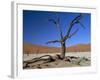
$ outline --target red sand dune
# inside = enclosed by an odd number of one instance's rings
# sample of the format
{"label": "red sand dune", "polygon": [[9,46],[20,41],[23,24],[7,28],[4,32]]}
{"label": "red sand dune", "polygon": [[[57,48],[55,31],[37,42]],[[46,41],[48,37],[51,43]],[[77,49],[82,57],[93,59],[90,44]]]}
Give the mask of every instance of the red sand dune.
{"label": "red sand dune", "polygon": [[[57,53],[61,52],[61,48],[51,47],[43,46],[30,44],[24,44],[23,47],[23,52],[28,54],[29,53],[30,54],[35,53],[39,54],[37,53]],[[91,45],[89,44],[76,44],[78,45],[71,46],[66,48],[66,51],[69,52],[84,52],[91,51]]]}
{"label": "red sand dune", "polygon": [[86,52],[91,51],[91,45],[89,44],[77,44],[79,45],[75,45],[67,48],[67,51],[70,52]]}

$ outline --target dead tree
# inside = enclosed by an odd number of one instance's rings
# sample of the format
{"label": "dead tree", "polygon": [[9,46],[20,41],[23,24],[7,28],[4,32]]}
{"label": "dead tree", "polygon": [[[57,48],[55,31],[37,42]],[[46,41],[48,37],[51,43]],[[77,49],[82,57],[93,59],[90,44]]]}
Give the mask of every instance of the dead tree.
{"label": "dead tree", "polygon": [[70,23],[67,31],[65,37],[62,33],[60,22],[60,18],[58,16],[57,20],[51,19],[48,20],[52,22],[56,25],[56,26],[58,30],[60,37],[60,39],[58,40],[48,41],[47,44],[52,43],[60,43],[61,45],[61,56],[60,54],[61,59],[64,59],[65,58],[66,48],[66,41],[76,34],[79,30],[79,28],[78,28],[73,32],[71,31],[75,24],[80,24],[82,28],[83,27],[85,29],[84,25],[79,21],[81,20],[83,16],[84,15],[80,14],[74,18]]}

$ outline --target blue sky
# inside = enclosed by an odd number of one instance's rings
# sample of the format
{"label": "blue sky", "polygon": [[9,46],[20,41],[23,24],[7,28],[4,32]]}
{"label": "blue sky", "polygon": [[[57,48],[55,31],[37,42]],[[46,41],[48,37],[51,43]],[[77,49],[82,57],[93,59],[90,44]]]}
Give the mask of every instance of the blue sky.
{"label": "blue sky", "polygon": [[[60,39],[59,32],[57,30],[56,25],[49,21],[47,20],[50,19],[55,19],[56,21],[58,15],[60,19],[60,25],[64,36],[65,35],[66,35],[70,22],[77,16],[79,15],[79,13],[71,12],[73,13],[69,12],[59,12],[39,11],[27,10],[23,10],[23,41],[24,43],[28,43],[40,45],[47,46],[60,47],[60,44],[58,43],[51,44],[47,44],[45,43],[51,40],[55,40]],[[84,29],[78,24],[74,25],[74,28],[73,26],[72,32],[74,32],[78,27],[79,29],[79,30],[73,37],[66,41],[66,46],[69,46],[79,44],[86,44],[91,43],[91,14],[89,13],[81,13],[83,14],[83,18],[81,19],[81,23],[83,23],[86,28]]]}

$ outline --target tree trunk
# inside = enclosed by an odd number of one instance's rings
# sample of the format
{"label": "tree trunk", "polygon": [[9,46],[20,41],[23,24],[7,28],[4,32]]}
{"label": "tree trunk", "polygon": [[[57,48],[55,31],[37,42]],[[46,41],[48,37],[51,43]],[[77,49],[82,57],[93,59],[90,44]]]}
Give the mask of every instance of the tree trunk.
{"label": "tree trunk", "polygon": [[65,42],[62,42],[61,45],[61,49],[62,47],[61,52],[62,50],[61,57],[63,60],[65,58],[66,48]]}

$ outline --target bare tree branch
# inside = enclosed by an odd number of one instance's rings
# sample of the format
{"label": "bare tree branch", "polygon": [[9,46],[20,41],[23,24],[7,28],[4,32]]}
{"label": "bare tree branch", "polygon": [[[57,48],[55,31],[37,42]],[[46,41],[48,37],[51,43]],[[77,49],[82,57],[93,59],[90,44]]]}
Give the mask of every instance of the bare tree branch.
{"label": "bare tree branch", "polygon": [[73,26],[76,24],[79,24],[79,22],[82,27],[84,26],[80,23],[80,19],[82,18],[82,14],[80,14],[80,15],[74,18],[71,22],[68,30],[66,35],[65,36],[63,40],[69,39],[68,38],[69,36]]}
{"label": "bare tree branch", "polygon": [[50,41],[46,42],[46,44],[53,43],[61,42],[58,40],[53,40],[55,41]]}
{"label": "bare tree branch", "polygon": [[76,29],[73,33],[68,36],[67,36],[63,39],[65,40],[72,37],[73,36],[80,30],[78,29]]}
{"label": "bare tree branch", "polygon": [[80,14],[80,15],[74,18],[71,23],[73,26],[74,23],[78,23],[78,21],[80,21],[82,17],[82,14]]}
{"label": "bare tree branch", "polygon": [[57,27],[58,27],[60,34],[62,40],[63,38],[63,36],[62,31],[60,25],[60,20],[59,16],[57,20],[58,24]]}
{"label": "bare tree branch", "polygon": [[85,29],[85,26],[80,22],[78,23],[82,26],[81,27]]}
{"label": "bare tree branch", "polygon": [[49,21],[52,21],[56,26],[59,31],[61,39],[63,39],[62,31],[60,25],[60,18],[58,18],[56,22],[54,19],[49,19]]}
{"label": "bare tree branch", "polygon": [[49,19],[49,21],[50,21],[57,25],[57,22],[53,19]]}
{"label": "bare tree branch", "polygon": [[80,29],[76,29],[72,34],[67,37],[70,38],[76,34],[79,30]]}

